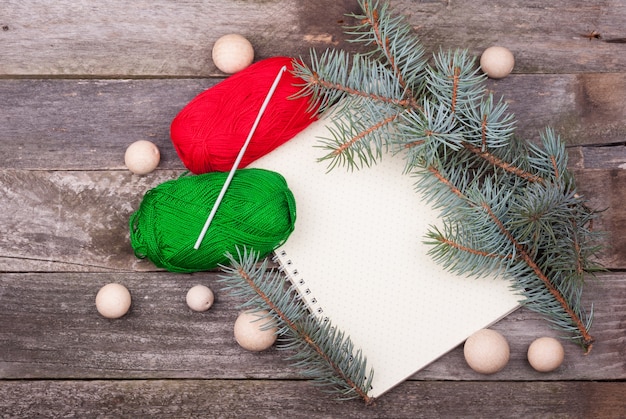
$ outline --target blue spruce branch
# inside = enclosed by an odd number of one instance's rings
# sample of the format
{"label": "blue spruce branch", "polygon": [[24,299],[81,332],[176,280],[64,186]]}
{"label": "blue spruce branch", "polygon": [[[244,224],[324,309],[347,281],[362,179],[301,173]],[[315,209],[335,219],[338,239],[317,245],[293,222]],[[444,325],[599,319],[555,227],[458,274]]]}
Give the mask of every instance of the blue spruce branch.
{"label": "blue spruce branch", "polygon": [[345,30],[351,41],[362,44],[369,51],[350,55],[342,51],[328,50],[320,55],[312,51],[310,65],[298,64],[295,68],[296,74],[303,79],[302,94],[310,95],[312,106],[319,106],[321,115],[333,109],[329,138],[321,140],[329,170],[342,166],[352,170],[376,164],[389,150],[406,158],[406,171],[416,177],[416,188],[433,207],[440,209],[445,228],[431,231],[425,239],[434,246],[430,255],[449,269],[466,274],[480,274],[496,269],[514,279],[513,284],[524,297],[522,303],[543,315],[588,352],[594,340],[589,331],[593,312],[586,313],[580,302],[585,275],[601,269],[593,260],[600,248],[591,226],[597,214],[577,192],[573,177],[567,168],[567,156],[563,142],[550,128],[541,135],[541,145],[526,143],[515,136],[515,119],[503,101],[496,101],[484,88],[485,78],[467,51],[440,51],[433,56],[430,64],[418,39],[404,18],[393,14],[387,3],[370,0],[358,0],[363,13],[352,15],[356,23]]}
{"label": "blue spruce branch", "polygon": [[320,319],[311,313],[293,285],[288,285],[282,272],[270,269],[267,258],[260,264],[258,254],[245,250],[236,257],[228,253],[230,265],[221,267],[223,271],[221,281],[233,295],[245,299],[243,306],[268,311],[268,321],[273,321],[278,327],[278,333],[283,341],[278,348],[284,350],[290,350],[292,354],[289,358],[302,372],[304,376],[334,393],[338,393],[340,399],[362,398],[366,404],[372,404],[375,400],[367,394],[370,388],[374,373],[372,369],[367,370],[367,361],[361,350],[356,350],[350,338],[328,320]]}

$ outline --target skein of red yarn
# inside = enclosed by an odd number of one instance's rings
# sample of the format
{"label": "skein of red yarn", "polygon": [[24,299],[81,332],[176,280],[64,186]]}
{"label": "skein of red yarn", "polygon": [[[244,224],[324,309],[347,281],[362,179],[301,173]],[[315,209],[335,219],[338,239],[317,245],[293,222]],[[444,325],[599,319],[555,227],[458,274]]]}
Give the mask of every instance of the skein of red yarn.
{"label": "skein of red yarn", "polygon": [[262,105],[279,71],[283,66],[287,67],[257,127],[239,167],[244,167],[292,138],[315,120],[316,110],[308,110],[308,97],[291,98],[302,89],[297,84],[303,84],[303,80],[293,75],[293,59],[288,57],[275,57],[259,61],[199,94],[180,111],[171,124],[171,139],[180,158],[184,164],[192,173],[199,174],[215,171],[230,171],[252,127]]}

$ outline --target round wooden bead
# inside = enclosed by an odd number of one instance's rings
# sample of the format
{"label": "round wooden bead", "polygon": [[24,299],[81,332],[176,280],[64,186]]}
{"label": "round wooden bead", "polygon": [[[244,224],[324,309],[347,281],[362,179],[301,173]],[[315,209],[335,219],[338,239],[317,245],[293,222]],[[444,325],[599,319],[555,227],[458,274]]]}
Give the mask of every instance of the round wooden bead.
{"label": "round wooden bead", "polygon": [[186,302],[189,307],[193,310],[199,312],[203,312],[208,310],[212,305],[214,301],[214,295],[211,289],[203,285],[196,285],[189,289],[186,295]]}
{"label": "round wooden bead", "polygon": [[277,327],[266,328],[265,325],[273,320],[264,317],[269,313],[266,311],[255,311],[247,310],[239,314],[234,326],[234,335],[237,342],[241,347],[250,351],[262,351],[271,347],[277,339]]}
{"label": "round wooden bead", "polygon": [[150,173],[158,166],[160,159],[160,153],[158,147],[152,142],[145,140],[140,140],[131,144],[127,149],[125,153],[125,163],[128,169],[132,172],[139,175],[144,175]]}
{"label": "round wooden bead", "polygon": [[105,318],[114,319],[124,316],[128,311],[131,305],[131,297],[130,293],[126,287],[117,283],[111,283],[102,287],[97,293],[95,301],[96,307],[99,313]]}
{"label": "round wooden bead", "polygon": [[223,72],[228,74],[232,74],[242,70],[249,66],[252,62],[254,57],[254,50],[252,45],[244,36],[237,34],[229,34],[223,36],[217,40],[212,49],[212,59],[217,68]]}
{"label": "round wooden bead", "polygon": [[499,333],[490,329],[481,329],[469,337],[466,341],[464,347],[464,354],[467,364],[475,371],[482,374],[492,374],[497,372],[504,368],[509,361],[510,351],[507,340]]}
{"label": "round wooden bead", "polygon": [[558,368],[562,363],[564,359],[564,350],[562,344],[557,339],[550,337],[541,337],[532,342],[528,349],[527,355],[530,365],[536,370],[540,372],[550,372]]}
{"label": "round wooden bead", "polygon": [[495,79],[503,78],[509,75],[512,71],[514,67],[514,57],[510,50],[506,48],[498,46],[494,46],[486,49],[481,56],[480,61],[480,65],[483,72],[489,77]]}

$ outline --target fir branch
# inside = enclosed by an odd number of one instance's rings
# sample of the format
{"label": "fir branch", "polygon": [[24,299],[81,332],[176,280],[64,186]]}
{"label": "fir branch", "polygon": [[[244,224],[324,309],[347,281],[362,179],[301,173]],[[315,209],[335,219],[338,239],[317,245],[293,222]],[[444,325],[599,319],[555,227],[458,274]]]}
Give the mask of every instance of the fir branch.
{"label": "fir branch", "polygon": [[364,137],[372,132],[377,130],[388,124],[392,123],[397,117],[398,119],[399,114],[394,114],[378,122],[364,131],[358,133],[358,134],[344,142],[337,148],[333,152],[333,154],[339,155],[343,153],[347,150],[354,144],[359,141]]}
{"label": "fir branch", "polygon": [[482,250],[480,250],[473,246],[471,247],[463,244],[459,241],[451,238],[451,234],[449,231],[447,234],[441,233],[434,225],[432,230],[427,233],[427,235],[432,241],[428,244],[439,245],[446,249],[454,249],[455,251],[469,253],[481,258],[508,259],[513,259],[513,254],[496,254]]}
{"label": "fir branch", "polygon": [[458,197],[464,200],[467,200],[467,198],[460,189],[455,186],[453,182],[448,179],[442,174],[440,170],[431,165],[428,169],[436,179],[444,185],[448,187],[451,192]]}
{"label": "fir branch", "polygon": [[326,112],[339,101],[347,96],[354,98],[358,97],[376,102],[382,102],[402,108],[410,108],[419,109],[419,104],[411,95],[407,96],[407,91],[383,63],[371,60],[367,56],[357,55],[350,57],[345,51],[327,50],[320,56],[312,49],[310,58],[312,63],[310,67],[298,61],[294,62],[294,73],[304,80],[303,89],[296,97],[302,97],[306,96],[310,98],[311,108],[316,109],[322,114]]}
{"label": "fir branch", "polygon": [[[343,163],[352,167],[356,166],[355,161],[357,156],[362,164],[368,165],[373,160],[380,157],[379,153],[375,158],[373,153],[379,151],[381,146],[370,147],[372,140],[377,144],[382,144],[384,141],[381,135],[381,131],[392,122],[399,117],[399,114],[391,114],[373,125],[364,127],[360,131],[353,128],[359,125],[355,123],[349,125],[349,127],[342,123],[339,124],[345,128],[351,130],[351,134],[341,133],[334,135],[332,140],[326,141],[330,153],[321,158],[320,161],[328,159],[332,160],[329,170],[332,170],[336,164]],[[364,140],[374,138],[368,142]],[[336,130],[331,130],[331,132],[336,132]]]}
{"label": "fir branch", "polygon": [[530,173],[503,160],[485,150],[475,146],[467,142],[462,142],[463,146],[472,153],[486,160],[490,164],[501,169],[523,178],[531,182],[543,182],[543,179],[538,175]]}
{"label": "fir branch", "polygon": [[600,248],[591,226],[597,215],[576,192],[575,182],[567,167],[567,154],[563,143],[550,128],[540,135],[541,144],[528,143],[514,136],[515,121],[502,100],[496,102],[484,86],[485,76],[480,73],[475,61],[466,50],[440,51],[433,56],[432,65],[427,65],[421,45],[404,18],[394,15],[386,3],[380,4],[372,0],[358,0],[363,13],[352,15],[358,23],[346,30],[352,41],[363,43],[371,51],[352,55],[327,51],[320,60],[313,51],[311,67],[302,65],[296,72],[305,81],[303,92],[312,93],[314,102],[336,111],[330,130],[333,139],[322,140],[328,150],[329,170],[341,164],[351,169],[375,164],[389,148],[405,155],[407,171],[416,177],[416,187],[433,206],[441,211],[445,230],[432,230],[427,237],[433,245],[431,256],[451,270],[478,274],[495,270],[502,272],[524,296],[523,304],[545,316],[587,351],[591,350],[593,338],[589,333],[593,310],[586,314],[580,303],[585,275],[601,269],[593,260]]}
{"label": "fir branch", "polygon": [[[359,96],[374,101],[382,102],[395,105],[399,107],[420,109],[420,106],[411,98],[402,98],[388,97],[383,95],[365,91],[350,86],[348,83],[344,84],[334,81],[330,81],[332,78],[327,75],[321,75],[316,72],[310,72],[308,67],[301,67],[294,70],[300,72],[299,76],[309,81],[306,85],[309,91],[302,91],[299,95],[306,96],[322,97],[319,92],[335,91],[347,94],[354,97]],[[337,99],[330,100],[322,105],[316,102],[316,107],[322,107],[322,113],[331,106],[336,104]],[[316,60],[318,68],[322,62],[331,62],[333,57],[323,56],[320,60]]]}
{"label": "fir branch", "polygon": [[[591,349],[594,339],[587,330],[587,323],[582,320],[583,313],[576,309],[574,304],[560,291],[558,286],[539,265],[536,259],[520,241],[519,237],[529,236],[534,237],[532,248],[539,249],[539,237],[532,234],[513,234],[506,224],[516,226],[514,222],[505,223],[488,202],[495,199],[474,200],[466,195],[439,171],[431,166],[429,171],[456,196],[464,200],[469,208],[481,208],[501,233],[514,248],[514,252],[507,253],[483,250],[479,250],[476,245],[466,246],[460,241],[451,239],[437,231],[429,233],[430,237],[435,240],[440,247],[434,249],[431,253],[438,260],[450,259],[447,251],[442,252],[442,248],[452,247],[463,252],[456,252],[457,259],[460,253],[465,253],[484,258],[515,259],[521,260],[531,269],[533,274],[540,280],[543,286],[560,306],[558,310],[566,313],[567,325],[560,324],[565,328],[570,329],[573,325],[577,330],[576,339],[588,353]],[[558,219],[569,212],[562,208],[558,211],[552,206],[543,211],[555,211],[556,221],[546,223],[546,219],[551,219],[545,213],[522,217],[526,220],[530,219],[532,223],[521,223],[524,228],[538,231],[551,237],[553,243],[557,242],[553,228],[562,221]],[[459,265],[454,268],[462,272],[475,270],[488,271],[493,269],[493,263],[477,265],[474,259],[468,259],[459,270]],[[524,197],[521,201],[526,203],[534,197],[544,197],[546,193],[554,193],[558,200],[564,195],[557,190],[547,188],[541,195],[532,193]],[[576,253],[573,258],[579,270],[581,266],[579,242],[575,242]],[[475,240],[477,235],[474,231],[469,232],[459,227],[464,232],[460,235]],[[478,233],[482,236],[491,236],[483,229],[479,229]],[[497,203],[508,202],[511,200],[498,198]],[[532,225],[533,221],[541,223],[535,229]],[[518,285],[518,290],[527,291]],[[566,196],[562,201],[568,201]]]}
{"label": "fir branch", "polygon": [[[396,16],[388,12],[388,3],[382,4],[359,0],[363,14],[354,14],[350,16],[357,20],[358,24],[354,26],[346,28],[346,34],[354,37],[350,41],[363,43],[374,48],[366,55],[382,62],[389,66],[407,95],[411,96],[416,92],[416,88],[419,83],[419,75],[425,69],[424,49],[420,42],[412,36],[412,28],[402,16]],[[411,98],[412,103],[418,102]]]}
{"label": "fir branch", "polygon": [[298,96],[308,95],[311,99],[311,108],[318,108],[318,113],[340,113],[349,114],[349,121],[344,118],[331,119],[331,137],[324,139],[323,144],[328,153],[319,160],[329,161],[329,170],[339,165],[353,168],[367,166],[382,157],[387,139],[395,135],[393,128],[390,124],[402,114],[412,109],[418,110],[422,107],[411,98],[406,96],[405,92],[394,76],[383,64],[358,55],[349,60],[346,54],[341,52],[336,53],[327,51],[320,57],[313,51],[311,57],[314,67],[321,71],[313,71],[308,67],[298,63],[293,65],[298,75],[307,82]]}
{"label": "fir branch", "polygon": [[[361,120],[370,122],[362,126],[345,141],[336,141],[336,137],[324,143],[329,153],[320,160],[329,160],[329,170],[341,164],[350,168],[368,166],[379,159],[384,154],[381,150],[385,143],[380,141],[381,136],[395,137],[394,131],[385,126],[407,110],[421,111],[423,105],[413,96],[426,66],[423,47],[411,34],[411,27],[404,19],[392,16],[385,12],[386,4],[380,10],[368,3],[362,3],[364,15],[352,15],[361,23],[348,29],[347,33],[357,36],[351,41],[377,45],[376,51],[365,54],[356,54],[351,57],[343,51],[327,50],[320,56],[313,50],[311,54],[311,67],[301,64],[294,65],[294,72],[305,81],[300,96],[311,95],[311,108],[318,107],[320,115],[328,112],[331,107],[339,102],[339,108],[345,112],[365,115]],[[336,118],[334,132],[346,131],[340,119]],[[387,112],[370,114],[378,106],[384,106]]]}
{"label": "fir branch", "polygon": [[269,310],[268,323],[276,323],[278,327],[278,334],[286,341],[278,348],[292,350],[294,354],[289,357],[306,377],[340,395],[341,400],[359,397],[367,404],[372,404],[375,400],[367,394],[373,378],[373,370],[367,370],[367,360],[360,350],[356,350],[351,340],[328,320],[323,320],[314,316],[300,297],[293,285],[286,287],[284,275],[279,271],[269,270],[267,258],[260,264],[258,254],[244,250],[243,255],[239,250],[237,258],[230,254],[226,255],[230,262],[230,266],[221,266],[224,273],[221,277],[221,281],[232,294],[246,300],[241,306]]}
{"label": "fir branch", "polygon": [[537,277],[548,291],[560,305],[562,309],[568,316],[570,322],[574,324],[581,336],[581,343],[587,353],[589,352],[595,339],[589,334],[586,324],[581,320],[580,315],[570,304],[565,297],[538,265],[536,261],[532,258],[526,250],[506,228],[504,224],[495,214],[491,207],[484,202],[482,206],[487,213],[501,232],[515,247],[519,258],[523,260],[532,270]]}
{"label": "fir branch", "polygon": [[473,64],[474,60],[466,50],[458,50],[454,51],[441,51],[434,56],[434,62],[432,66],[428,66],[426,70],[425,81],[427,90],[437,102],[447,105],[451,113],[455,113],[458,108],[473,106],[476,102],[476,98],[481,96],[484,90],[481,84],[485,78]]}

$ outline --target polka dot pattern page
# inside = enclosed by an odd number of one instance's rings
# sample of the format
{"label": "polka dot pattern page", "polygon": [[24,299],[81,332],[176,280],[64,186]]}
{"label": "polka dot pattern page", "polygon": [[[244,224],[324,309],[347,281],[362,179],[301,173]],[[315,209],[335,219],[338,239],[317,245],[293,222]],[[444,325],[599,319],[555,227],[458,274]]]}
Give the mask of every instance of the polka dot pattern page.
{"label": "polka dot pattern page", "polygon": [[357,348],[362,349],[375,373],[369,396],[377,397],[460,344],[475,331],[489,326],[518,307],[518,296],[511,291],[507,280],[493,277],[470,278],[447,272],[427,255],[430,246],[422,242],[430,225],[442,225],[439,216],[414,190],[415,179],[403,173],[404,161],[400,156],[384,155],[382,161],[371,167],[352,171],[339,166],[330,171],[325,163],[317,161],[325,152],[318,147],[320,138],[328,137],[328,119],[314,123],[291,140],[251,165],[282,173],[295,197],[297,218],[294,231],[285,244],[274,253],[315,314],[328,318],[351,338]]}

